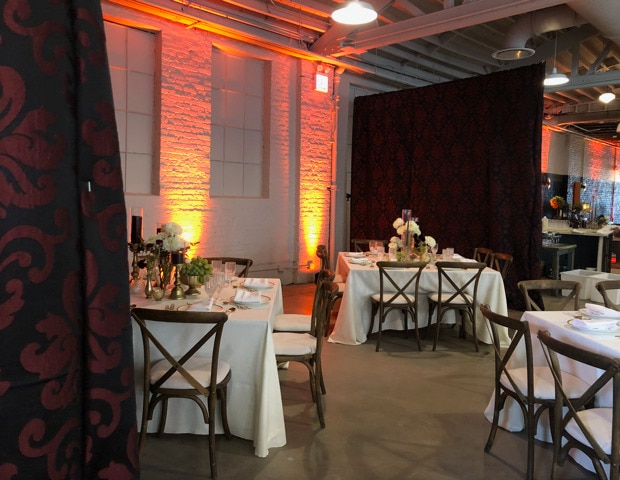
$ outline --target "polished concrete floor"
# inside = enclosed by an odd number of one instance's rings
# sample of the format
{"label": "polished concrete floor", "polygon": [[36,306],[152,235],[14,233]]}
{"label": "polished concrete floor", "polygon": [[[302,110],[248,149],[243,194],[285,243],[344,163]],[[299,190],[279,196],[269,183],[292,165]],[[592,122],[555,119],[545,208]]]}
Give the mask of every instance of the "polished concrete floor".
{"label": "polished concrete floor", "polygon": [[[323,358],[327,393],[323,398],[326,415],[326,429],[320,429],[315,406],[311,401],[306,370],[303,366],[293,365],[280,373],[288,445],[271,450],[267,458],[255,457],[251,441],[217,436],[217,458],[219,479],[420,479],[429,480],[452,479],[524,479],[527,441],[524,434],[499,430],[491,453],[485,454],[484,449],[490,425],[483,414],[492,390],[493,358],[485,344],[477,354],[471,342],[458,338],[457,329],[442,330],[439,349],[433,353],[431,340],[423,340],[423,351],[417,351],[413,338],[405,339],[402,332],[389,332],[384,336],[382,352],[375,352],[374,336],[365,345],[351,346],[325,343]],[[205,437],[189,435],[166,435],[160,438],[149,434],[141,459],[142,478],[146,480],[165,480],[210,478],[207,442]],[[295,285],[284,287],[285,311],[309,311],[314,285]],[[549,478],[552,445],[538,442],[536,446],[535,479]],[[590,479],[596,476],[568,460],[561,471],[561,479]]]}

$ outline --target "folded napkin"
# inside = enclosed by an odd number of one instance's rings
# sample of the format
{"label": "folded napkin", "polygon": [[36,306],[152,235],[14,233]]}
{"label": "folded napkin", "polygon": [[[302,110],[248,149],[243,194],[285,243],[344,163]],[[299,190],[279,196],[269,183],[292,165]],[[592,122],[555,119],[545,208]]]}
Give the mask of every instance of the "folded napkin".
{"label": "folded napkin", "polygon": [[597,331],[615,331],[617,328],[617,320],[607,320],[585,319],[573,319],[573,326],[579,329]]}
{"label": "folded napkin", "polygon": [[188,306],[187,311],[189,311],[210,312],[213,305],[213,299],[209,299],[201,302],[194,303]]}
{"label": "folded napkin", "polygon": [[262,278],[246,278],[243,284],[245,287],[258,288],[268,288],[270,285],[268,279]]}
{"label": "folded napkin", "polygon": [[589,303],[585,303],[585,315],[591,315],[600,317],[613,318],[620,318],[620,312],[603,306]]}
{"label": "folded napkin", "polygon": [[365,256],[366,255],[362,252],[348,252],[350,253],[345,253],[345,256],[355,258],[364,258]]}
{"label": "folded napkin", "polygon": [[352,263],[362,265],[366,265],[369,263],[371,263],[365,258],[350,258],[348,263]]}
{"label": "folded napkin", "polygon": [[242,289],[238,289],[235,295],[234,300],[235,302],[244,303],[260,303],[261,299],[261,295],[260,292],[252,292]]}

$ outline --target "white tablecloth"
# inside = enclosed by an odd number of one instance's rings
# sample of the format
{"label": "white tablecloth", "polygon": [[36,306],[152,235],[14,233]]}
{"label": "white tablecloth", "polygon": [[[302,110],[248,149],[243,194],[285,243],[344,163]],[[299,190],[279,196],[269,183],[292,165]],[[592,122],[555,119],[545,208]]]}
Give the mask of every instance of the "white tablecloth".
{"label": "white tablecloth", "polygon": [[[271,299],[268,306],[243,310],[239,309],[229,314],[229,318],[225,325],[220,348],[220,358],[231,364],[232,376],[228,388],[228,416],[230,429],[233,435],[253,441],[256,456],[267,457],[269,448],[280,447],[286,444],[284,418],[280,387],[272,340],[272,330],[275,316],[283,311],[281,284],[279,279],[269,279],[274,288],[262,292]],[[181,399],[170,399],[165,433],[183,433],[208,434],[208,429],[197,406],[192,402]],[[142,412],[143,351],[139,328],[134,324],[133,333],[137,413],[140,422]],[[205,299],[197,296],[189,296],[184,300],[173,301],[166,298],[159,302],[139,296],[132,296],[131,301],[139,307],[164,309],[166,305],[184,306]],[[180,348],[191,341],[191,332],[164,324],[160,326],[173,341],[179,344]],[[156,431],[159,421],[159,406],[148,428],[149,433]],[[224,301],[234,294],[234,288],[225,288],[220,296]],[[220,417],[218,413],[217,433],[222,432]],[[151,359],[157,360],[162,356]]]}
{"label": "white tablecloth", "polygon": [[[547,366],[543,351],[537,336],[539,330],[548,330],[552,337],[562,341],[585,349],[594,352],[614,357],[620,357],[620,339],[613,334],[593,334],[574,329],[568,322],[575,312],[561,311],[529,311],[523,313],[522,320],[528,320],[532,337],[532,345],[534,365],[539,366]],[[500,413],[499,422],[500,426],[510,431],[522,431],[525,426],[522,413],[518,405],[509,397],[504,408]],[[575,375],[591,384],[600,374],[599,370],[560,358],[562,369]],[[543,414],[539,423],[536,438],[543,441],[552,442],[547,414]],[[525,347],[516,349],[511,360],[510,367],[515,368],[525,366]],[[610,388],[605,387],[596,398],[596,405],[601,406],[610,406],[612,397]],[[574,458],[587,469],[592,470],[591,460],[578,453]],[[493,417],[493,395],[484,413],[487,419],[491,422]]]}
{"label": "white tablecloth", "polygon": [[[337,319],[332,333],[329,338],[329,342],[353,345],[364,343],[367,339],[367,334],[371,319],[371,308],[370,295],[380,291],[379,269],[375,266],[365,266],[348,262],[351,258],[341,251],[338,256],[336,274],[342,276],[346,284]],[[492,310],[503,315],[507,315],[507,303],[503,281],[500,273],[487,267],[482,273],[478,289],[478,304],[488,304]],[[428,264],[421,277],[419,287],[418,323],[421,328],[427,325],[428,311],[427,293],[438,290],[438,273],[436,267]],[[476,317],[477,333],[479,341],[491,344],[489,332],[485,325],[486,321],[477,308]],[[399,312],[395,311],[390,313],[384,325],[383,330],[391,329],[402,330],[402,317]],[[509,339],[507,331],[502,329],[503,343],[507,343]],[[455,317],[445,315],[444,320],[453,321]],[[378,322],[376,318],[373,331],[378,331]],[[458,275],[471,275],[471,273],[454,272]]]}

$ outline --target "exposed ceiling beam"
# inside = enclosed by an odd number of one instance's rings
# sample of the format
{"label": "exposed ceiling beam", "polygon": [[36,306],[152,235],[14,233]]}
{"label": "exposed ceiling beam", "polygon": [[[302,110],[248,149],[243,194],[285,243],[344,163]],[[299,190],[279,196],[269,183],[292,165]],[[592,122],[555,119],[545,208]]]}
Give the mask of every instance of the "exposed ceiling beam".
{"label": "exposed ceiling beam", "polygon": [[[566,3],[566,0],[478,0],[476,1],[401,21],[396,23],[358,32],[350,37],[351,42],[346,54],[363,52],[372,49],[438,34],[445,32],[481,24],[500,19]],[[342,56],[345,52],[331,54],[335,56]],[[314,46],[310,49],[315,51]]]}

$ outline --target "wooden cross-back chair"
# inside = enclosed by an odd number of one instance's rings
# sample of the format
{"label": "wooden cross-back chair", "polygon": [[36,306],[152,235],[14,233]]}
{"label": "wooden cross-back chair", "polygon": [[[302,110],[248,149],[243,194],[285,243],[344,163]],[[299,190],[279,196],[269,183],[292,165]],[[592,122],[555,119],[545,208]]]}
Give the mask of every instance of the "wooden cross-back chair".
{"label": "wooden cross-back chair", "polygon": [[403,317],[403,327],[408,337],[408,318],[411,317],[418,347],[421,351],[418,322],[419,284],[421,275],[428,262],[399,262],[381,261],[376,263],[379,269],[380,281],[380,291],[371,295],[371,320],[368,335],[372,334],[375,316],[379,313],[376,352],[380,350],[384,322],[388,314],[394,310],[401,310]]}
{"label": "wooden cross-back chair", "polygon": [[[231,369],[229,364],[219,359],[220,344],[224,327],[228,317],[224,312],[175,311],[137,308],[131,310],[132,317],[139,327],[142,340],[144,365],[142,414],[139,441],[139,450],[143,447],[147,430],[147,424],[152,418],[156,406],[161,403],[161,416],[158,431],[158,435],[164,432],[169,398],[185,398],[193,401],[201,410],[204,422],[209,426],[209,450],[212,479],[217,477],[215,446],[216,414],[216,400],[220,399],[220,409],[223,429],[227,438],[231,438],[227,415],[227,386],[231,378]],[[170,344],[168,335],[158,332],[162,324],[170,324],[176,329],[190,326],[194,343],[182,349]],[[206,404],[202,401],[201,397],[206,398]]]}

